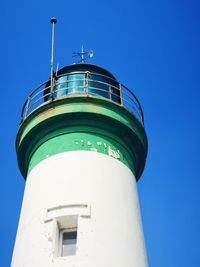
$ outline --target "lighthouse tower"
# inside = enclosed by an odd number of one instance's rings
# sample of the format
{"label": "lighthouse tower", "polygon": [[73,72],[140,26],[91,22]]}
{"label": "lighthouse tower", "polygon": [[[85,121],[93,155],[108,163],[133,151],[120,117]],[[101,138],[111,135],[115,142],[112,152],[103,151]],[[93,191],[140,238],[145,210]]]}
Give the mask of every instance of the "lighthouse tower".
{"label": "lighthouse tower", "polygon": [[142,109],[135,95],[126,87],[119,83],[111,73],[99,66],[83,62],[61,68],[51,79],[45,82],[31,93],[23,107],[20,126],[17,136],[16,145],[19,168],[26,181],[25,191],[11,267],[128,267],[146,267],[147,264],[136,184],[141,175],[144,168],[147,151],[147,139],[144,128]]}

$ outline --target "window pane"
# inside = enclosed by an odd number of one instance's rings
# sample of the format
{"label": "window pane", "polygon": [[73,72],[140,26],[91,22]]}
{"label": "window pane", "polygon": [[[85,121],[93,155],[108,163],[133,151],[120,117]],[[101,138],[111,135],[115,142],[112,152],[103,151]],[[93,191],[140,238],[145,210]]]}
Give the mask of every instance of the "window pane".
{"label": "window pane", "polygon": [[67,83],[67,77],[65,76],[63,76],[59,78],[56,82],[56,90],[54,90],[54,98],[59,97],[65,96],[66,95]]}
{"label": "window pane", "polygon": [[76,253],[77,234],[77,230],[75,231],[67,232],[63,232],[62,237],[62,256],[64,256],[75,255]]}
{"label": "window pane", "polygon": [[84,92],[84,75],[82,74],[70,74],[72,75],[68,75],[68,89],[67,94],[73,94],[77,93]]}
{"label": "window pane", "polygon": [[[106,98],[110,98],[109,89],[109,80],[106,79],[106,78],[99,75],[91,74],[89,77],[88,88],[89,86],[88,90],[90,94],[93,94],[102,96]],[[108,84],[105,84],[106,83]]]}

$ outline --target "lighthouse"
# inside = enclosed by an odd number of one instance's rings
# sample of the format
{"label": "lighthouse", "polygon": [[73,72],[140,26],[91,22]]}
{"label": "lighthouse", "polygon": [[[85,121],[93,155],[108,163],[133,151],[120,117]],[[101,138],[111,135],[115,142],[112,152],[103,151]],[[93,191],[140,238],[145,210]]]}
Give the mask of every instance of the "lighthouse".
{"label": "lighthouse", "polygon": [[26,181],[24,196],[16,239],[11,266],[16,267],[130,267],[147,267],[147,263],[136,184],[144,169],[147,152],[147,138],[144,127],[144,120],[141,105],[132,91],[122,84],[107,70],[97,65],[89,64],[83,60],[79,63],[66,66],[52,73],[51,78],[35,89],[28,97],[22,109],[21,120],[16,140],[16,148],[19,168]]}

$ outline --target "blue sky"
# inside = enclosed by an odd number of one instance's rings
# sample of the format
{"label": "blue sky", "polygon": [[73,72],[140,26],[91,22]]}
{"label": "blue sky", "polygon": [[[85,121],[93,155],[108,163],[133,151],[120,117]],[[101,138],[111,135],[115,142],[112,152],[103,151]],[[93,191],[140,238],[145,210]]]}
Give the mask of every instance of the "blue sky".
{"label": "blue sky", "polygon": [[0,228],[0,266],[9,267],[11,259],[20,211],[25,183],[18,169],[15,151],[15,138],[18,128],[21,109],[26,98],[33,89],[49,77],[51,28],[49,21],[53,15],[59,20],[56,26],[55,61],[60,67],[73,63],[72,53],[80,49],[82,44],[88,49],[93,49],[95,56],[90,62],[101,66],[112,72],[118,80],[128,86],[138,97],[142,105],[145,117],[145,125],[149,141],[149,152],[144,173],[138,184],[145,238],[149,263],[150,267],[174,267],[181,266],[200,267],[200,211],[199,207],[200,199],[199,189],[200,185],[198,170],[200,164],[199,157],[200,146],[199,142],[200,86],[199,72],[200,68],[200,37],[199,2],[194,0],[153,0],[96,1],[87,0],[67,1],[63,0],[57,1],[32,1],[13,0],[0,2],[1,18],[1,39],[0,46],[1,66],[1,132],[0,156],[1,168],[0,206],[1,211]]}

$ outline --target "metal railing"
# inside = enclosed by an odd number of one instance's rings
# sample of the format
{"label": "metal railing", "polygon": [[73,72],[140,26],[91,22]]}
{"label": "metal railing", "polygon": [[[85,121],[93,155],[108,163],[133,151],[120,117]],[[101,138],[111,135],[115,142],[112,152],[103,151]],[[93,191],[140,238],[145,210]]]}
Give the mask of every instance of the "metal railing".
{"label": "metal railing", "polygon": [[76,72],[71,72],[67,74],[60,75],[53,78],[53,84],[51,84],[51,80],[48,80],[35,89],[28,97],[22,109],[21,116],[21,123],[35,110],[40,107],[48,104],[53,101],[58,101],[61,99],[71,97],[78,95],[85,96],[83,95],[106,99],[113,102],[118,105],[122,106],[135,115],[138,120],[144,125],[144,121],[143,112],[140,104],[136,96],[125,86],[119,83],[115,80],[107,76],[96,73],[85,71],[78,71]]}

